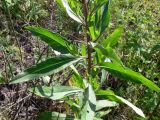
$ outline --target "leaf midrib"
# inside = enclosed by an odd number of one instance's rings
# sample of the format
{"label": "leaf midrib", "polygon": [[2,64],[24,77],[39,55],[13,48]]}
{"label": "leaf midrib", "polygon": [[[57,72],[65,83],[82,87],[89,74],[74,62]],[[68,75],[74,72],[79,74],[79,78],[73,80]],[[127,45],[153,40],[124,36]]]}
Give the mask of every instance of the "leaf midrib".
{"label": "leaf midrib", "polygon": [[[68,60],[60,61],[60,62],[50,65],[47,66],[41,69],[36,70],[30,73],[35,74],[37,72],[44,70],[52,66],[55,66],[59,64],[63,63],[67,61],[72,60],[70,59]],[[64,64],[61,66],[59,67],[62,67],[64,65],[66,65]],[[76,59],[72,61],[74,61],[79,59]],[[31,69],[31,68],[30,67],[30,69]],[[56,69],[57,69],[57,68],[56,67]],[[54,68],[54,70],[55,70],[55,69]],[[52,69],[52,71],[53,71],[53,70]],[[71,62],[71,61],[70,61],[70,62]]]}

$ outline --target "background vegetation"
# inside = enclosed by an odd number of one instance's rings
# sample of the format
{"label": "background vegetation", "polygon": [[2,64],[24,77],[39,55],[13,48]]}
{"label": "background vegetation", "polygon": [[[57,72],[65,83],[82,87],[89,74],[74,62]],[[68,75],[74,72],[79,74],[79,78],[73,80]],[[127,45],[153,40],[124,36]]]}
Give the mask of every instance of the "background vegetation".
{"label": "background vegetation", "polygon": [[[77,44],[82,41],[83,33],[81,33],[82,28],[78,24],[68,17],[66,13],[62,7],[53,1],[49,0],[45,1],[41,0],[1,0],[0,3],[0,81],[5,84],[0,85],[0,116],[4,119],[8,120],[13,119],[13,120],[20,119],[36,119],[39,112],[50,111],[65,112],[67,108],[67,113],[70,113],[67,104],[61,102],[57,102],[35,96],[28,92],[27,93],[27,88],[36,84],[35,82],[31,82],[15,85],[8,84],[10,80],[26,68],[38,63],[46,58],[54,56],[52,49],[44,42],[40,42],[38,38],[34,36],[29,32],[24,29],[24,26],[31,25],[43,27],[60,34]],[[160,0],[119,0],[121,1],[112,0],[110,8],[111,18],[110,24],[106,31],[105,36],[110,35],[116,28],[120,27],[124,28],[121,38],[115,48],[117,52],[126,66],[137,72],[139,72],[155,83],[160,87],[160,13]],[[142,109],[147,117],[146,119],[159,120],[160,116],[160,94],[153,91],[143,86],[120,80],[112,76],[108,76],[107,82],[104,83],[103,89],[111,88],[118,95],[131,101],[135,105]],[[125,105],[121,105],[115,108],[103,119],[116,120],[131,120],[129,119],[140,120],[144,119],[135,114],[130,108]],[[40,78],[44,80],[38,80],[40,85],[51,84],[50,82],[55,85],[59,84],[73,84],[71,83],[66,83],[69,71],[68,69],[55,74],[51,81],[48,82],[48,78],[46,77]],[[79,72],[84,73],[83,69]]]}

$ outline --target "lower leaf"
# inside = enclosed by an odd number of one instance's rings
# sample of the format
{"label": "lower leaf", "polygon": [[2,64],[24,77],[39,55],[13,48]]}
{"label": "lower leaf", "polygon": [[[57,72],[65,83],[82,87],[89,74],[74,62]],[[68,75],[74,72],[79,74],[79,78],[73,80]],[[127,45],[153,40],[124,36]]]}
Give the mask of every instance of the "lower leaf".
{"label": "lower leaf", "polygon": [[49,87],[45,86],[37,86],[39,87],[30,88],[29,91],[41,97],[48,98],[54,100],[58,100],[63,98],[64,97],[76,94],[82,92],[83,92],[83,90],[78,88],[66,86],[53,86]]}

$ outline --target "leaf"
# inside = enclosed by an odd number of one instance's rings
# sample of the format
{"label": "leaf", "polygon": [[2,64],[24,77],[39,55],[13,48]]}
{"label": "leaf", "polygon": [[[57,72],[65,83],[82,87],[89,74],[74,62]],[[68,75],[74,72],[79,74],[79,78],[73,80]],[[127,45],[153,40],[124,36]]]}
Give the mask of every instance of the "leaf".
{"label": "leaf", "polygon": [[107,115],[108,114],[113,110],[109,109],[108,110],[102,111],[100,111],[96,112],[94,120],[102,120],[104,119],[99,119]]}
{"label": "leaf", "polygon": [[[74,98],[73,100],[71,99],[65,98],[68,99],[64,101],[69,105],[71,110],[75,112],[73,113],[79,112],[81,107],[80,106],[79,104],[75,103]],[[80,95],[79,93],[78,98]]]}
{"label": "leaf", "polygon": [[117,45],[115,44],[119,41],[118,40],[120,37],[123,31],[123,29],[121,28],[117,28],[109,37],[101,42],[101,46],[102,44],[104,48],[109,47],[113,47],[115,45]]}
{"label": "leaf", "polygon": [[50,75],[54,73],[56,73],[60,71],[82,59],[82,58],[75,57],[70,55],[64,55],[62,56],[57,56],[53,58],[47,59],[47,60],[36,65],[26,70],[14,78],[11,82],[11,84],[19,83],[29,81],[34,79],[37,78],[44,76]]}
{"label": "leaf", "polygon": [[122,67],[118,65],[111,63],[102,63],[100,67],[107,70],[108,71],[113,75],[122,79],[134,82],[138,82],[139,84],[139,82],[151,89],[157,92],[160,92],[160,89],[156,84],[149,80],[139,73],[135,72],[130,69]]}
{"label": "leaf", "polygon": [[108,26],[109,24],[110,19],[109,4],[110,0],[100,0],[102,1],[97,1],[96,5],[92,10],[88,17],[89,19],[88,18],[88,23],[90,34],[93,40],[93,41],[99,39],[97,38],[101,38],[100,37]]}
{"label": "leaf", "polygon": [[96,97],[91,85],[89,84],[85,91],[84,96],[85,96],[84,99],[84,105],[81,111],[81,120],[93,120],[95,114],[96,106]]}
{"label": "leaf", "polygon": [[110,18],[109,5],[109,0],[108,1],[105,5],[104,8],[102,15],[101,24],[101,35],[103,33],[108,26],[109,24]]}
{"label": "leaf", "polygon": [[69,82],[69,84],[82,88],[84,88],[84,85],[82,76],[74,72]]}
{"label": "leaf", "polygon": [[107,47],[105,48],[103,47],[99,44],[91,43],[94,48],[96,51],[96,53],[98,48],[102,54],[106,57],[112,60],[112,62],[118,63],[119,65],[123,66],[123,64],[119,57],[114,50],[115,49],[110,48],[112,47]]}
{"label": "leaf", "polygon": [[64,38],[59,35],[60,34],[54,33],[46,29],[38,27],[28,26],[26,27],[25,28],[34,34],[34,35],[39,37],[50,46],[55,50],[65,54],[65,53],[69,53],[68,45],[71,43]]}
{"label": "leaf", "polygon": [[97,91],[96,95],[99,96],[101,96],[102,99],[102,97],[106,99],[107,98],[110,100],[115,101],[119,103],[124,103],[133,109],[136,113],[142,117],[146,118],[145,117],[145,116],[141,109],[138,108],[131,103],[125,99],[119,96],[115,95],[113,91],[109,90],[101,90]]}
{"label": "leaf", "polygon": [[63,113],[53,112],[41,112],[38,116],[37,120],[75,120],[73,116],[64,114]]}
{"label": "leaf", "polygon": [[81,52],[82,56],[87,56],[87,51],[86,46],[87,45],[83,44],[81,46]]}
{"label": "leaf", "polygon": [[100,0],[99,2],[98,0],[95,6],[92,10],[90,14],[90,15],[94,15],[92,14],[96,13],[96,11],[98,11],[105,3],[106,5],[106,0]]}
{"label": "leaf", "polygon": [[104,82],[106,81],[106,79],[108,72],[107,71],[102,69],[101,72],[102,73],[100,83],[101,81],[101,85],[105,83]]}
{"label": "leaf", "polygon": [[73,12],[68,3],[67,0],[62,0],[63,5],[65,8],[68,15],[74,20],[80,23],[82,23],[82,18],[79,16],[78,16]]}
{"label": "leaf", "polygon": [[75,87],[65,86],[53,86],[49,87],[45,86],[36,86],[38,87],[30,88],[29,91],[41,97],[48,98],[54,100],[58,100],[63,98],[64,97],[76,94],[82,92],[83,92],[83,90]]}
{"label": "leaf", "polygon": [[116,97],[115,96],[114,92],[112,90],[106,89],[108,90],[100,90],[96,91],[96,96],[100,99],[106,99],[104,100],[108,99],[112,101],[114,101],[118,103],[122,103],[121,100],[120,100]]}
{"label": "leaf", "polygon": [[145,118],[145,116],[142,110],[138,108],[131,103],[125,99],[119,96],[115,96],[122,101],[124,103],[130,107],[139,115],[144,118]]}
{"label": "leaf", "polygon": [[114,107],[119,105],[115,102],[107,100],[98,100],[96,104],[96,111],[97,111],[104,108],[109,107]]}

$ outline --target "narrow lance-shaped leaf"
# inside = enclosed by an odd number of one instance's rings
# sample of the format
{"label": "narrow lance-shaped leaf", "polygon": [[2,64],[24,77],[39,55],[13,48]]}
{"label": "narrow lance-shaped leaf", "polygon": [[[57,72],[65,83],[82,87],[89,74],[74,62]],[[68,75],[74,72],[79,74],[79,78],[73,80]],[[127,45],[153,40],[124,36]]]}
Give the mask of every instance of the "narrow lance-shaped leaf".
{"label": "narrow lance-shaped leaf", "polygon": [[139,115],[144,118],[145,118],[145,116],[142,110],[138,108],[131,103],[125,99],[119,96],[114,95],[116,96],[114,97],[116,97],[122,101],[124,103],[130,107]]}
{"label": "narrow lance-shaped leaf", "polygon": [[109,6],[109,2],[111,0],[108,0],[108,2],[105,4],[102,16],[101,23],[101,35],[103,33],[108,26],[109,25],[110,17]]}
{"label": "narrow lance-shaped leaf", "polygon": [[95,6],[92,10],[88,17],[89,30],[92,38],[93,40],[93,41],[100,37],[108,26],[109,24],[110,18],[109,5],[109,1],[111,0],[100,0],[102,1],[97,1]]}
{"label": "narrow lance-shaped leaf", "polygon": [[96,5],[92,10],[90,14],[90,16],[95,15],[93,14],[97,12],[95,11],[97,11],[105,4],[107,4],[105,3],[109,1],[106,0],[99,0],[101,1],[97,1]]}
{"label": "narrow lance-shaped leaf", "polygon": [[141,109],[138,108],[134,105],[125,99],[119,96],[115,95],[113,91],[109,90],[100,90],[98,91],[97,91],[96,95],[102,98],[107,99],[118,102],[119,103],[123,103],[127,105],[133,109],[136,113],[142,117],[146,118],[145,117],[145,116]]}
{"label": "narrow lance-shaped leaf", "polygon": [[108,71],[113,75],[122,79],[130,81],[137,82],[141,83],[151,89],[157,92],[160,92],[160,89],[156,84],[149,80],[139,73],[135,72],[130,69],[119,66],[115,65],[117,64],[109,63],[102,63],[100,67],[107,70]]}
{"label": "narrow lance-shaped leaf", "polygon": [[59,35],[60,34],[55,33],[43,28],[39,27],[27,26],[28,27],[24,27],[31,32],[36,36],[40,37],[42,41],[43,40],[45,42],[55,50],[62,53],[69,53],[68,45],[71,44],[71,43],[64,38]]}
{"label": "narrow lance-shaped leaf", "polygon": [[105,38],[101,43],[101,46],[102,44],[104,48],[109,47],[109,46],[112,47],[116,44],[117,44],[118,41],[123,31],[123,29],[122,28],[118,28],[110,35],[109,36],[106,40]]}
{"label": "narrow lance-shaped leaf", "polygon": [[62,0],[63,5],[65,8],[68,15],[74,20],[80,23],[82,23],[82,18],[81,17],[76,15],[72,10],[69,5],[67,0]]}
{"label": "narrow lance-shaped leaf", "polygon": [[96,104],[96,111],[97,111],[104,108],[109,107],[113,107],[118,106],[118,103],[114,102],[115,101],[103,100],[98,100]]}
{"label": "narrow lance-shaped leaf", "polygon": [[41,97],[42,97],[54,100],[58,100],[63,98],[64,97],[76,94],[82,92],[83,92],[83,90],[79,88],[67,86],[53,86],[49,87],[45,86],[37,86],[39,87],[30,88],[29,91]]}
{"label": "narrow lance-shaped leaf", "polygon": [[29,81],[34,79],[37,78],[44,76],[54,74],[52,73],[56,73],[60,71],[82,59],[83,58],[80,58],[68,55],[64,55],[66,56],[57,56],[53,58],[47,59],[47,60],[36,65],[26,70],[14,78],[11,82],[12,84],[15,83],[19,83]]}

